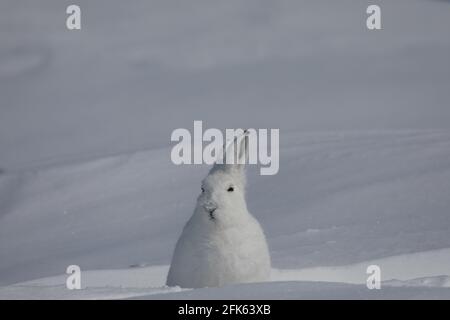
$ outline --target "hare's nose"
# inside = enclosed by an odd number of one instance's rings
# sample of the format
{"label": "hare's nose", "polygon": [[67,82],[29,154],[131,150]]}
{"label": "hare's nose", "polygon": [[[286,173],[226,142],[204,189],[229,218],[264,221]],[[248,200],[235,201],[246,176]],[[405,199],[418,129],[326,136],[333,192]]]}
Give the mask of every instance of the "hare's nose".
{"label": "hare's nose", "polygon": [[209,212],[209,213],[213,213],[217,208],[217,206],[213,203],[208,203],[204,205],[205,210]]}

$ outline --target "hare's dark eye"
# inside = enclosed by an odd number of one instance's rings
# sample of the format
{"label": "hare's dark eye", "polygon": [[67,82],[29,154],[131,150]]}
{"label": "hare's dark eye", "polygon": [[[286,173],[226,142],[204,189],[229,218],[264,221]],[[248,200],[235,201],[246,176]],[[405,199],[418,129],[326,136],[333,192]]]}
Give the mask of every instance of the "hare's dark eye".
{"label": "hare's dark eye", "polygon": [[205,191],[205,190],[202,186],[201,191],[203,194]]}
{"label": "hare's dark eye", "polygon": [[233,192],[234,191],[234,187],[232,186],[231,186],[226,190],[229,192]]}

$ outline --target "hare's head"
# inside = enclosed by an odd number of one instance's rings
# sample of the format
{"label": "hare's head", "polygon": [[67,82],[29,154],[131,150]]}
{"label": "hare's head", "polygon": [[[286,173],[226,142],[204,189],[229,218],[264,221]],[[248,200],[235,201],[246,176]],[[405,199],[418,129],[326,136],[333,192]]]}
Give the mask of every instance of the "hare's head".
{"label": "hare's head", "polygon": [[[202,182],[201,193],[198,198],[198,208],[210,221],[226,223],[235,221],[238,217],[247,212],[245,197],[245,186],[246,182],[244,166],[247,161],[248,155],[248,141],[247,130],[243,135],[234,139],[230,145],[224,148],[223,163],[216,163]],[[234,164],[227,164],[225,160],[230,154],[232,152],[234,159]]]}

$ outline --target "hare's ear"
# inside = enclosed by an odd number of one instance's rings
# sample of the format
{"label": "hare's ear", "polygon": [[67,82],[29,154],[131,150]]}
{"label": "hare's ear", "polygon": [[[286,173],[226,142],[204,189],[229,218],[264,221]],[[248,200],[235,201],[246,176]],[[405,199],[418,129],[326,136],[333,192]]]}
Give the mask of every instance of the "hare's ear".
{"label": "hare's ear", "polygon": [[237,165],[241,170],[244,166],[244,165],[248,163],[249,159],[249,131],[245,129],[243,134],[237,142],[238,142],[237,153]]}
{"label": "hare's ear", "polygon": [[245,166],[243,165],[248,162],[248,130],[244,130],[241,135],[235,136],[234,139],[224,144],[222,152],[219,156],[211,171],[220,170],[228,171],[234,169],[241,169]]}
{"label": "hare's ear", "polygon": [[225,155],[224,159],[226,159],[226,163],[233,165],[234,168],[239,167],[243,167],[244,164],[248,162],[248,137],[249,131],[241,129],[241,133],[238,135],[230,142],[226,148]]}

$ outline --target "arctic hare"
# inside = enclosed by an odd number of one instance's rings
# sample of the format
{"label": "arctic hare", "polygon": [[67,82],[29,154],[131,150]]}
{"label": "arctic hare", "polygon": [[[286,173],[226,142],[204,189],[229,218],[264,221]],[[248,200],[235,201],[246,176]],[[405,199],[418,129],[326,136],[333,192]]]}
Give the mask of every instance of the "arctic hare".
{"label": "arctic hare", "polygon": [[[267,243],[262,228],[256,219],[248,212],[245,197],[245,180],[244,164],[237,164],[248,158],[248,130],[243,135],[231,142],[234,146],[239,160],[236,164],[215,164],[202,183],[201,193],[197,200],[197,205],[192,216],[186,224],[176,245],[167,279],[167,285],[189,288],[214,287],[235,283],[264,281],[268,279],[270,274],[270,258]],[[229,146],[225,149],[224,158],[227,152],[231,152]]]}

